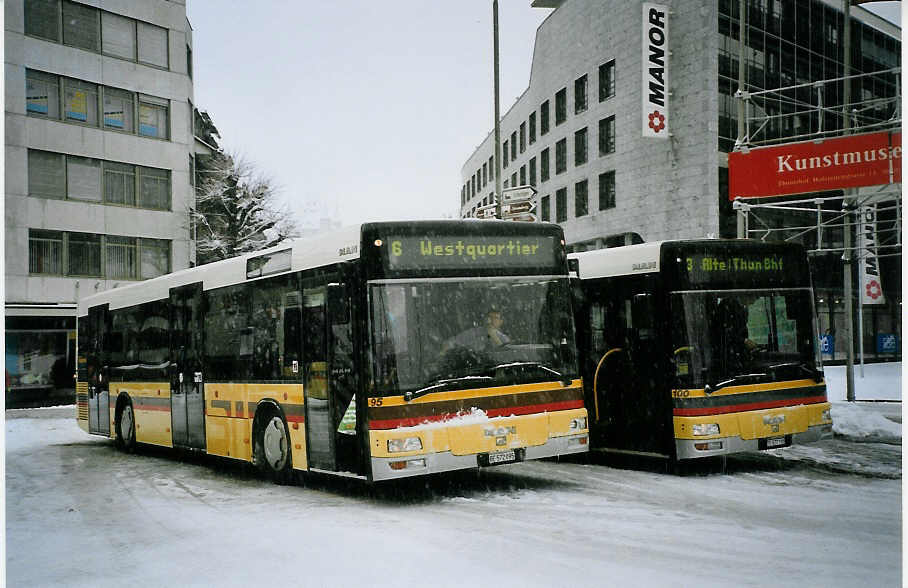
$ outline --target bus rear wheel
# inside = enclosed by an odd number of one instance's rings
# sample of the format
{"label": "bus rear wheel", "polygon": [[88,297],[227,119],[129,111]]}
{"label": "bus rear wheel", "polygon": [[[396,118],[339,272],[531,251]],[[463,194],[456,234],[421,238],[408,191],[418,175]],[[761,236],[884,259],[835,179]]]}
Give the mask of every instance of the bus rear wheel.
{"label": "bus rear wheel", "polygon": [[135,426],[135,414],[130,400],[126,400],[118,412],[115,423],[116,437],[116,443],[119,448],[125,452],[130,453],[134,451],[136,443]]}
{"label": "bus rear wheel", "polygon": [[282,417],[273,410],[265,419],[256,436],[254,450],[254,461],[256,466],[266,475],[279,484],[286,484],[292,482],[292,461],[290,451],[291,443],[288,428]]}

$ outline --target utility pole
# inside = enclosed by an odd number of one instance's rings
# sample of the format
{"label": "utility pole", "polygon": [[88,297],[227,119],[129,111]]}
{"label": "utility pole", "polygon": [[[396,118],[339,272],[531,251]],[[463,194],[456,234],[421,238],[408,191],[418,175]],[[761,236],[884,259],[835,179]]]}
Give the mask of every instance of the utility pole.
{"label": "utility pole", "polygon": [[495,211],[495,216],[498,220],[502,218],[501,198],[502,193],[501,164],[500,119],[499,80],[499,50],[498,17],[498,0],[493,0],[493,33],[494,75],[494,148],[495,200],[496,204]]}
{"label": "utility pole", "polygon": [[[852,292],[853,288],[851,219],[854,206],[851,189],[846,189],[843,201],[844,224],[843,283],[843,298],[845,306],[844,328],[845,332],[844,336],[846,347],[846,401],[855,402],[854,379],[853,310]],[[845,136],[850,134],[851,123],[850,102],[851,48],[850,0],[844,0],[843,61],[843,127]]]}

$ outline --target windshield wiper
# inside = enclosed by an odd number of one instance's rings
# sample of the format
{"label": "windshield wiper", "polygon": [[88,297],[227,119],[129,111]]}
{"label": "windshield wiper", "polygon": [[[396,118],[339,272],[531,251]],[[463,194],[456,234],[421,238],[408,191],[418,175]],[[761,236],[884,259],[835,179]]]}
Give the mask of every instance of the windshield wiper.
{"label": "windshield wiper", "polygon": [[810,378],[817,382],[821,381],[823,379],[822,372],[814,367],[810,366],[805,362],[787,362],[779,364],[771,365],[768,368],[772,373],[781,368],[797,367],[810,376]]}
{"label": "windshield wiper", "polygon": [[447,388],[453,384],[474,381],[490,381],[494,379],[490,376],[471,375],[455,378],[450,378],[437,380],[426,386],[417,390],[404,392],[404,400],[408,402],[432,392],[441,390]]}
{"label": "windshield wiper", "polygon": [[539,362],[531,361],[524,361],[522,362],[511,362],[497,365],[490,369],[495,370],[514,367],[535,367],[553,375],[565,386],[571,385],[571,379],[560,372]]}
{"label": "windshield wiper", "polygon": [[766,378],[769,375],[765,373],[752,373],[750,374],[742,374],[734,376],[726,380],[714,384],[706,383],[704,387],[704,391],[706,394],[710,394],[720,389],[730,385]]}

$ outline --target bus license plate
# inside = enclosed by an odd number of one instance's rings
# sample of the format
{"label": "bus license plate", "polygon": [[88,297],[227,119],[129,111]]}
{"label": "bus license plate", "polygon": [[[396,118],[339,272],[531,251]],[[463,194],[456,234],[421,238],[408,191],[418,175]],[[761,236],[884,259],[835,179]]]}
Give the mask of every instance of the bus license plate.
{"label": "bus license plate", "polygon": [[489,465],[499,464],[512,462],[516,460],[516,454],[514,450],[510,450],[506,451],[498,452],[488,454],[488,461]]}
{"label": "bus license plate", "polygon": [[782,447],[786,445],[786,437],[777,437],[773,438],[766,438],[766,447],[769,449],[777,447]]}

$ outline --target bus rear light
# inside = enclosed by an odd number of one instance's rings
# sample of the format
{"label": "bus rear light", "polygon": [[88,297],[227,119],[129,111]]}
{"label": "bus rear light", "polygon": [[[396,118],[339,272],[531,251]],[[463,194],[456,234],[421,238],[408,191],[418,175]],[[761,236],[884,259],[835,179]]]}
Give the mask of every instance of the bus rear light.
{"label": "bus rear light", "polygon": [[387,442],[388,452],[391,453],[395,453],[421,450],[423,447],[419,437],[406,437],[408,438],[389,439]]}
{"label": "bus rear light", "polygon": [[723,446],[722,442],[708,442],[706,443],[695,443],[694,445],[695,449],[702,451],[713,450],[720,450]]}
{"label": "bus rear light", "polygon": [[719,423],[702,423],[700,424],[694,424],[692,428],[693,434],[695,436],[701,436],[718,435],[720,432]]}

